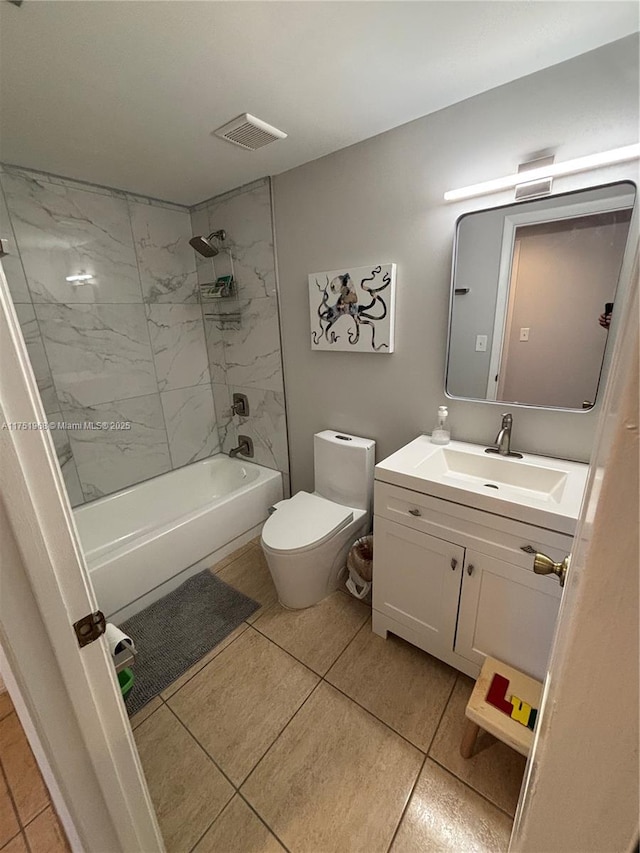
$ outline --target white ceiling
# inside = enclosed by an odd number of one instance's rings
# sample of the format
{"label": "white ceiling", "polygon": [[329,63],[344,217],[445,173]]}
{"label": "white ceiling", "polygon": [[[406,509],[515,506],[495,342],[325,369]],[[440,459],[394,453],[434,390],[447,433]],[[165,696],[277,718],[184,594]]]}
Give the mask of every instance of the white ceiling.
{"label": "white ceiling", "polygon": [[[276,174],[466,98],[628,35],[638,29],[638,3],[604,0],[464,2],[241,2],[130,0],[115,3],[103,0],[26,0],[21,8],[1,1],[1,160],[190,205],[266,174]],[[248,152],[210,135],[215,128],[243,112],[249,112],[286,131],[290,137],[256,152]]]}

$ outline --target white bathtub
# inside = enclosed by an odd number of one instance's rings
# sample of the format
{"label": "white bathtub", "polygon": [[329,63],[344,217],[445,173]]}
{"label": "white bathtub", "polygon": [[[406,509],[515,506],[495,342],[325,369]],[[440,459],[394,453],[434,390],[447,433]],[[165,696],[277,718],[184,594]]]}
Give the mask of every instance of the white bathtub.
{"label": "white bathtub", "polygon": [[268,515],[268,508],[283,497],[281,473],[245,461],[218,455],[157,477],[73,510],[76,524],[100,608],[109,617],[122,621],[169,592],[193,574],[220,559],[258,534]]}

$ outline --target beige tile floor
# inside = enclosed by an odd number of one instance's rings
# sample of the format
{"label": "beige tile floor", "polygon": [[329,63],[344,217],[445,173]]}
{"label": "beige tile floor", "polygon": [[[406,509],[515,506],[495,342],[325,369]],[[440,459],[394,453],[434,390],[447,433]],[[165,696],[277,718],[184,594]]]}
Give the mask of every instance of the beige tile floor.
{"label": "beige tile floor", "polygon": [[23,729],[7,692],[1,692],[0,697],[0,852],[5,853],[68,853],[69,847]]}
{"label": "beige tile floor", "polygon": [[254,541],[212,568],[224,580],[260,602],[261,609],[132,719],[135,737],[169,853],[359,853],[428,853],[440,851],[499,853],[506,850],[524,768],[524,759],[503,745],[488,740],[474,757],[466,762],[458,753],[464,718],[464,709],[473,681],[398,638],[381,639],[371,632],[369,608],[340,591],[306,611],[287,611],[279,605],[259,544]]}

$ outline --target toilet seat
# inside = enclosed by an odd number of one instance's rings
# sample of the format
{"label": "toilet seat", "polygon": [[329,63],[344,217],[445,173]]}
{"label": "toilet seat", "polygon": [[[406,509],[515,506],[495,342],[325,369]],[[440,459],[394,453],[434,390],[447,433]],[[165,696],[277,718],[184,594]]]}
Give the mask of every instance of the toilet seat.
{"label": "toilet seat", "polygon": [[320,545],[346,526],[354,519],[353,509],[330,501],[318,495],[301,491],[289,499],[276,504],[276,510],[266,521],[262,531],[262,543],[271,550],[278,552],[290,552],[306,550]]}

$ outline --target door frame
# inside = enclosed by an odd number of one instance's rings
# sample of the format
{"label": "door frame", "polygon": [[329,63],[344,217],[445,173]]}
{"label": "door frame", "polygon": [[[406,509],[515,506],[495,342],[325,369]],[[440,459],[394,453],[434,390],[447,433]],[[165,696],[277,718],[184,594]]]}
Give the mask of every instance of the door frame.
{"label": "door frame", "polygon": [[0,600],[0,641],[12,676],[20,692],[49,765],[59,784],[72,825],[68,834],[75,848],[90,850],[161,852],[165,849],[105,637],[80,648],[72,624],[98,609],[51,436],[45,429],[6,429],[10,423],[41,424],[47,420],[3,271],[0,269],[0,529],[2,536],[2,596]]}
{"label": "door frame", "polygon": [[487,383],[486,401],[496,401],[499,397],[499,387],[501,375],[505,332],[509,326],[508,306],[512,307],[511,282],[513,277],[514,257],[517,229],[523,226],[555,222],[578,217],[622,210],[634,209],[635,195],[630,193],[626,195],[599,200],[575,202],[545,210],[517,212],[504,217],[494,323],[491,341],[491,350]]}

